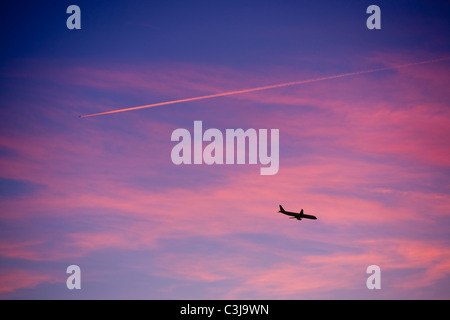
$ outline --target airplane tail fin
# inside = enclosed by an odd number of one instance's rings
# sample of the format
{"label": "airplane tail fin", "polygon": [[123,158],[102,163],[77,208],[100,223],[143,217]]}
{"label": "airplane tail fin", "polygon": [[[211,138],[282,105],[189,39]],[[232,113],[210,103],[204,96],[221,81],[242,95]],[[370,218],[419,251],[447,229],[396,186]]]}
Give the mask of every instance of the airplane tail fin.
{"label": "airplane tail fin", "polygon": [[304,213],[303,214],[303,209],[301,209],[300,214],[303,215]]}
{"label": "airplane tail fin", "polygon": [[284,208],[280,205],[279,204],[280,211],[278,212],[285,212]]}

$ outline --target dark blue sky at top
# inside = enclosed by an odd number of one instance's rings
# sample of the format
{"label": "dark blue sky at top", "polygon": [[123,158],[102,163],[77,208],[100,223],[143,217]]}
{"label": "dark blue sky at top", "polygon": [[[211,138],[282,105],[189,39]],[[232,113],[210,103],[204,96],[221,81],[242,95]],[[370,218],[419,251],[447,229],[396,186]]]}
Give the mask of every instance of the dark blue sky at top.
{"label": "dark blue sky at top", "polygon": [[[30,2],[12,1],[2,5],[0,22],[2,49],[0,55],[2,67],[17,59],[66,59],[85,63],[114,62],[129,64],[150,61],[200,62],[234,66],[295,63],[298,57],[313,55],[318,58],[345,57],[356,51],[363,56],[375,51],[400,48],[413,51],[428,50],[445,53],[449,48],[448,41],[441,40],[448,34],[450,5],[444,1],[144,1],[36,1]],[[382,30],[370,31],[364,26],[368,15],[364,12],[369,4],[379,4],[382,14]],[[82,30],[67,30],[66,25],[66,8],[71,4],[80,5],[82,16]]]}

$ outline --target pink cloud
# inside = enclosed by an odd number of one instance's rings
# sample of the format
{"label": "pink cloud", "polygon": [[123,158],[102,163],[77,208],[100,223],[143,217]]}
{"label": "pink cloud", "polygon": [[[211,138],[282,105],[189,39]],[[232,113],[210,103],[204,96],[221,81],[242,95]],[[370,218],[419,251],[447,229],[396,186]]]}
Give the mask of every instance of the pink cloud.
{"label": "pink cloud", "polygon": [[[238,256],[222,253],[203,255],[197,254],[165,255],[159,262],[159,275],[171,278],[209,283],[210,291],[216,291],[215,282],[226,280],[237,283],[228,290],[221,290],[221,299],[264,298],[289,299],[294,296],[299,299],[338,298],[335,292],[365,289],[367,276],[366,269],[369,265],[376,264],[381,267],[382,277],[382,289],[379,293],[379,297],[401,298],[408,296],[408,290],[420,290],[437,284],[439,280],[450,274],[449,252],[444,243],[425,244],[421,242],[407,239],[373,239],[353,243],[352,245],[356,250],[325,255],[307,254],[295,254],[290,250],[282,253],[274,246],[266,245],[263,252],[260,246],[247,247],[245,256]],[[414,270],[414,275],[406,277],[391,277],[388,272],[396,270]],[[281,256],[272,264],[259,264],[268,256],[274,257]],[[238,250],[242,245],[242,241],[232,243]]]}
{"label": "pink cloud", "polygon": [[[65,217],[78,221],[89,215],[106,218],[97,230],[68,231],[58,245],[45,246],[55,241],[51,235],[30,235],[27,240],[11,238],[0,248],[2,257],[41,261],[55,261],[72,257],[80,258],[104,249],[131,250],[157,250],[164,246],[162,239],[182,240],[191,238],[214,239],[241,234],[262,234],[268,237],[281,235],[296,244],[305,239],[359,250],[362,252],[334,252],[328,255],[309,254],[289,260],[292,252],[279,253],[275,247],[247,246],[248,255],[197,254],[190,252],[180,256],[160,254],[155,260],[159,268],[149,273],[184,280],[212,283],[224,280],[237,280],[241,284],[223,293],[223,297],[243,297],[248,293],[280,297],[305,296],[312,290],[318,298],[342,287],[356,288],[360,283],[354,279],[356,269],[363,273],[368,264],[377,263],[388,269],[424,268],[420,282],[400,281],[395,284],[396,289],[418,288],[434,284],[448,274],[448,252],[443,244],[411,239],[411,230],[420,225],[426,234],[445,234],[446,226],[438,226],[439,219],[448,215],[450,199],[446,194],[409,186],[424,179],[435,180],[435,175],[426,171],[416,171],[405,165],[411,163],[447,167],[449,114],[437,100],[447,97],[440,81],[446,80],[445,69],[434,78],[429,72],[424,75],[404,69],[391,77],[402,84],[391,87],[372,78],[353,78],[340,82],[318,83],[308,86],[244,95],[203,104],[218,110],[217,124],[234,123],[229,117],[239,114],[251,124],[269,128],[280,124],[280,141],[291,150],[283,149],[279,173],[272,177],[262,177],[255,166],[191,167],[171,167],[169,134],[177,126],[133,114],[125,119],[105,119],[115,129],[102,128],[103,118],[92,121],[66,121],[70,130],[49,132],[33,121],[22,120],[31,127],[24,131],[16,129],[0,137],[0,146],[15,152],[19,157],[0,157],[1,176],[7,178],[25,180],[45,185],[47,189],[28,195],[26,199],[2,199],[2,220],[7,221],[24,221],[35,216],[37,207],[42,218]],[[128,93],[160,90],[167,95],[246,88],[267,80],[244,72],[203,67],[178,67],[165,74],[163,67],[151,77],[135,70],[77,69],[72,82],[89,87]],[[279,203],[287,209],[311,211],[319,217],[318,222],[302,221],[299,225],[275,212]],[[168,168],[173,176],[193,181],[189,188],[167,186],[157,190]],[[425,80],[438,87],[428,102],[423,91],[416,90]],[[280,261],[259,266],[256,259],[264,255],[263,249],[278,257]],[[153,189],[127,183],[128,178],[146,176]],[[266,113],[256,113],[262,103],[278,106]],[[8,287],[33,286],[39,279],[25,281]],[[376,232],[382,240],[363,235],[361,229]],[[55,115],[41,106],[48,119],[57,120],[62,114]],[[122,221],[120,225],[109,222],[106,217],[115,217]],[[305,105],[311,108],[309,112],[294,109]],[[220,173],[216,178],[208,176],[209,170]],[[242,242],[232,242],[230,246],[240,247]],[[386,252],[377,250],[380,243]],[[371,97],[369,87],[375,91]],[[396,235],[388,234],[396,229]]]}
{"label": "pink cloud", "polygon": [[0,294],[12,292],[18,289],[33,288],[43,283],[54,283],[58,281],[54,276],[48,274],[44,274],[36,271],[32,271],[17,269],[12,270],[0,270]]}
{"label": "pink cloud", "polygon": [[[227,178],[218,186],[196,187],[191,190],[173,189],[168,193],[142,190],[106,179],[96,183],[96,189],[83,190],[85,185],[81,180],[74,179],[70,186],[71,192],[63,196],[52,193],[58,188],[65,188],[63,181],[55,181],[55,189],[51,188],[49,194],[32,196],[28,198],[26,203],[16,200],[5,201],[5,214],[19,210],[24,218],[28,215],[33,216],[34,208],[39,208],[49,216],[59,217],[63,214],[59,208],[65,208],[66,215],[71,216],[78,211],[77,216],[87,209],[95,209],[97,215],[125,217],[142,219],[142,223],[125,223],[123,227],[110,232],[96,233],[72,234],[68,240],[67,245],[78,247],[85,253],[105,246],[134,249],[140,246],[153,247],[159,238],[173,237],[178,238],[195,235],[218,236],[233,233],[260,232],[277,234],[279,229],[288,221],[275,211],[280,203],[293,210],[300,210],[299,204],[306,210],[318,215],[320,224],[335,225],[346,228],[362,225],[382,226],[387,220],[391,226],[396,225],[401,228],[405,221],[425,223],[430,217],[444,215],[450,199],[442,194],[436,208],[433,201],[435,196],[418,192],[406,194],[395,190],[379,189],[378,184],[382,184],[386,179],[393,179],[397,176],[404,178],[407,173],[385,165],[376,165],[355,161],[351,162],[338,159],[332,161],[326,160],[311,164],[284,166],[282,171],[277,175],[268,179],[251,171]],[[364,194],[380,196],[391,193],[397,197],[397,203],[387,205],[376,198],[361,198],[351,192],[357,185]],[[430,210],[425,217],[419,205],[424,202],[429,203]],[[329,190],[345,191],[344,193],[330,194]],[[295,233],[285,235],[295,237]],[[365,187],[367,180],[372,182]],[[300,182],[293,184],[293,180]]]}

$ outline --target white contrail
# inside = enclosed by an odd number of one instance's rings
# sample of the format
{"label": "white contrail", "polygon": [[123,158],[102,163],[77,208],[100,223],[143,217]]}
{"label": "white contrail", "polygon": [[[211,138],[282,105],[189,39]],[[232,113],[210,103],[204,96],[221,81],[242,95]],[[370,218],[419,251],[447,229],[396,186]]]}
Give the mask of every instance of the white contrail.
{"label": "white contrail", "polygon": [[207,95],[198,97],[188,98],[157,103],[146,105],[127,108],[108,111],[99,113],[84,115],[79,116],[82,118],[103,115],[122,112],[142,109],[166,105],[184,102],[200,100],[218,97],[265,90],[276,88],[298,85],[345,77],[354,76],[371,73],[408,67],[413,66],[438,62],[448,60],[450,59],[450,56],[441,58],[405,64],[368,70],[361,71],[328,76],[312,79],[284,83],[259,87],[215,94]]}

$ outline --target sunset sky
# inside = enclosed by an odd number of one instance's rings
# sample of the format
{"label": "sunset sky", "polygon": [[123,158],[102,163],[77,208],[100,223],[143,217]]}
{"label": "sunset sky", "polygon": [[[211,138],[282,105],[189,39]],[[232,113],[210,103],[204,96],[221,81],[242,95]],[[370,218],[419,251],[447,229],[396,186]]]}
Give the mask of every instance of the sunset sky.
{"label": "sunset sky", "polygon": [[[450,299],[450,60],[401,68],[394,66],[450,56],[450,3],[446,1],[322,1],[128,1],[10,1],[1,7],[0,97],[0,299]],[[279,173],[260,176],[260,165],[174,165],[171,159],[173,130],[182,127],[192,132],[195,121],[203,121],[203,129],[279,129]],[[286,87],[86,118],[80,115],[258,87],[393,66],[390,70]],[[73,3],[81,8],[81,30],[66,29],[66,8]],[[66,267],[75,264],[81,268],[81,291],[66,288]],[[381,30],[368,30],[366,8],[373,3],[381,8]],[[381,290],[368,290],[366,267],[377,264],[381,270]],[[277,212],[279,203],[287,210],[317,215],[318,220],[292,220]]]}

